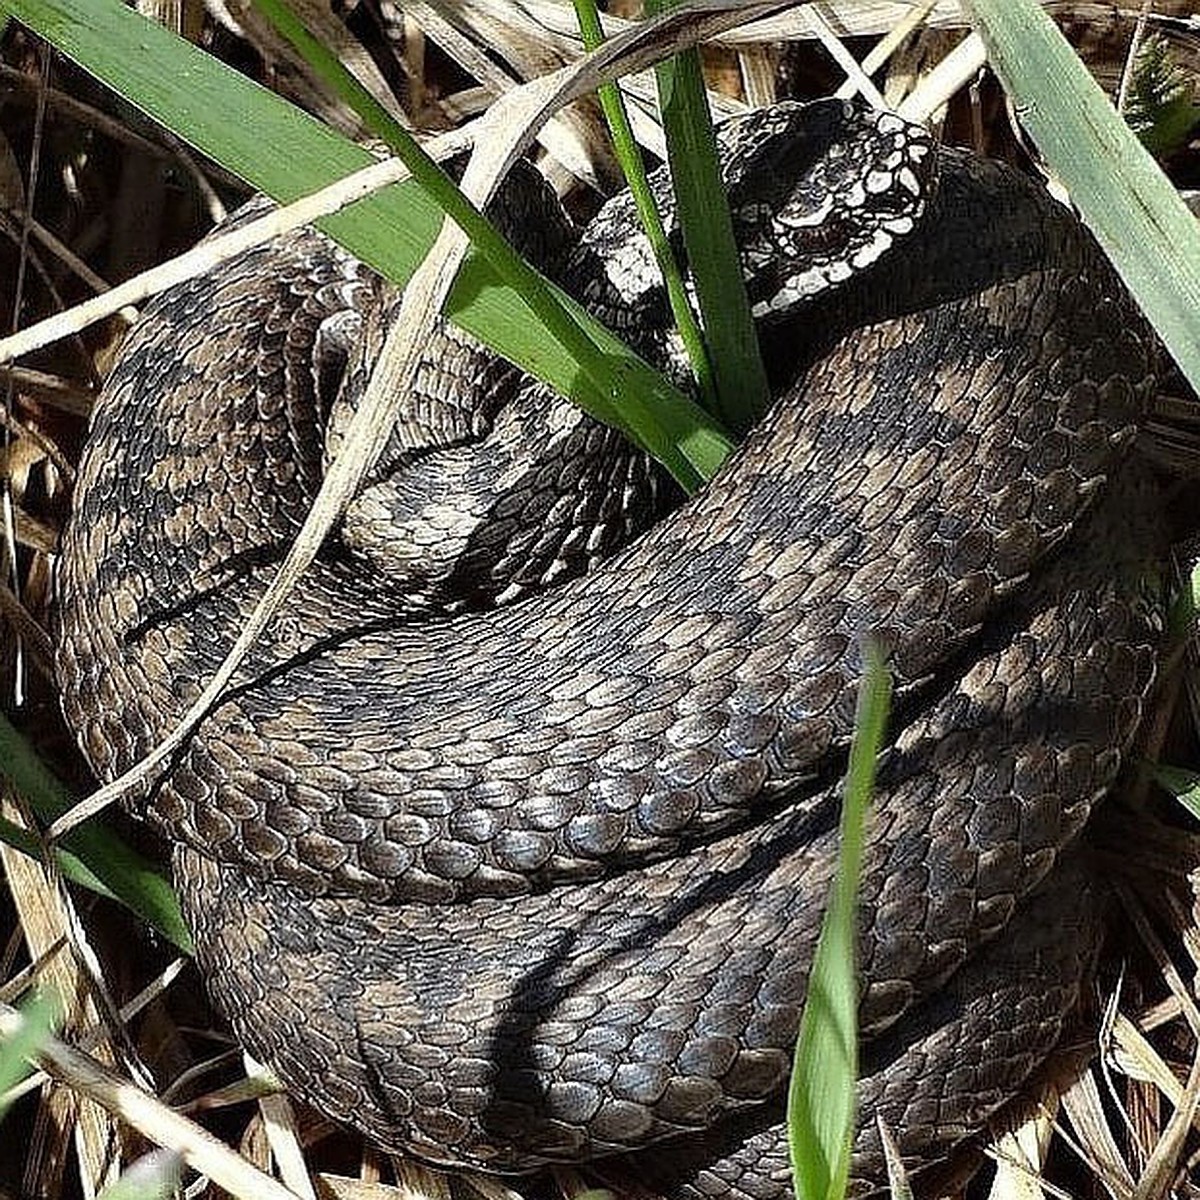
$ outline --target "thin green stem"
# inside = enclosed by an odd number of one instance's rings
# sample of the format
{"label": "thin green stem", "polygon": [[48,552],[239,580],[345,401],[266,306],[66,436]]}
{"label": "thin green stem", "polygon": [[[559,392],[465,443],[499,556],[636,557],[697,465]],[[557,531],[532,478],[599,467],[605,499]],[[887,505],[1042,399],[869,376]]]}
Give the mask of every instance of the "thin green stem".
{"label": "thin green stem", "polygon": [[[672,251],[649,184],[641,152],[632,131],[623,97],[618,85],[614,83],[600,86],[598,96],[609,127],[617,157],[631,192],[640,221],[664,280],[668,301],[699,389],[702,404],[712,414],[716,415],[718,404],[715,376],[702,330],[689,301],[682,273]],[[573,0],[585,48],[591,50],[600,45],[604,37],[595,0]]]}
{"label": "thin green stem", "polygon": [[[761,359],[750,304],[745,292],[738,250],[725,194],[698,50],[689,49],[656,66],[656,76],[678,213],[708,350],[713,367],[717,399],[714,415],[738,436],[744,434],[760,417],[769,403],[769,384]],[[652,15],[670,6],[670,0],[647,0],[647,11]]]}
{"label": "thin green stem", "polygon": [[857,901],[866,838],[866,818],[874,786],[877,761],[887,724],[891,695],[891,679],[878,646],[868,639],[863,648],[864,672],[859,691],[855,726],[843,789],[839,860],[809,977],[789,1089],[787,1125],[796,1200],[843,1200],[848,1180],[855,1115],[855,1091],[858,1069]]}

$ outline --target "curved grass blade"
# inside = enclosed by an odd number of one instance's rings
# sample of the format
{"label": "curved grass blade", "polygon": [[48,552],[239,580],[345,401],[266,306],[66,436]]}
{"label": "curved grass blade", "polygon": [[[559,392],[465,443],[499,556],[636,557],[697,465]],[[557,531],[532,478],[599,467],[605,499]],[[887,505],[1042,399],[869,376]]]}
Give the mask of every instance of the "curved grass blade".
{"label": "curved grass blade", "polygon": [[[112,830],[94,823],[72,831],[55,851],[59,868],[68,879],[126,905],[187,955],[194,951],[176,896],[167,880],[151,863],[122,842]],[[38,818],[48,823],[72,807],[74,801],[62,783],[41,763],[35,752],[7,719],[0,715],[0,771],[31,805]],[[3,821],[0,825],[0,838],[36,858],[42,858],[43,846],[27,832]]]}
{"label": "curved grass blade", "polygon": [[[515,291],[553,338],[578,363],[583,372],[604,393],[614,392],[609,355],[588,332],[589,317],[580,318],[581,311],[514,250],[503,236],[466,197],[450,177],[350,73],[336,57],[311,34],[283,0],[255,0],[259,8],[297,50],[411,171],[415,181],[470,238],[473,248],[484,257],[498,279]],[[624,430],[635,442],[651,450],[651,432],[642,433],[638,420],[631,421],[620,396],[608,395],[612,405],[602,411],[591,402],[581,404],[594,416]],[[673,465],[669,455],[663,462],[689,492],[704,481]],[[664,379],[660,386],[675,391]]]}
{"label": "curved grass blade", "polygon": [[[714,371],[702,331],[691,306],[679,265],[671,248],[649,184],[641,152],[634,136],[619,85],[613,83],[600,86],[597,94],[608,125],[615,152],[634,201],[642,227],[663,278],[669,304],[706,411],[716,414],[719,406]],[[573,0],[584,46],[591,51],[605,40],[595,0]]]}
{"label": "curved grass blade", "polygon": [[[370,163],[369,153],[115,0],[0,0],[0,8],[18,19],[154,119],[252,185],[283,202],[293,200]],[[487,259],[476,253],[467,258],[445,309],[450,319],[602,420],[615,424],[653,455],[691,492],[712,475],[731,448],[731,442],[707,415],[564,294],[545,283],[559,315],[553,330],[532,310],[520,291],[498,277]],[[403,284],[424,257],[441,224],[441,211],[413,180],[375,194],[318,223],[323,230],[383,275]]]}

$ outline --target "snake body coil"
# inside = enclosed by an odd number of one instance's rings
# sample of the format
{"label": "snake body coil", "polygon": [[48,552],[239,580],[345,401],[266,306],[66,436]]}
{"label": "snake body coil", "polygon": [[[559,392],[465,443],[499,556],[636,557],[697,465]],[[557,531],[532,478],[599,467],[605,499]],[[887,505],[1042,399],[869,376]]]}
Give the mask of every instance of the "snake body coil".
{"label": "snake body coil", "polygon": [[[799,302],[806,324],[763,335],[794,369],[770,412],[706,489],[615,550],[640,522],[590,495],[602,475],[630,493],[654,492],[645,466],[617,466],[608,436],[498,366],[491,392],[445,418],[413,399],[423,450],[400,436],[391,455],[406,481],[443,459],[473,499],[443,520],[457,555],[426,574],[405,541],[398,569],[419,595],[365,576],[363,546],[329,546],[143,809],[175,842],[174,868],[212,995],[246,1043],[300,1095],[380,1142],[437,1161],[514,1172],[672,1141],[655,1159],[664,1187],[770,1196],[788,1187],[778,1112],[836,848],[838,797],[867,632],[888,649],[898,692],[869,835],[862,899],[863,1108],[854,1176],[878,1179],[877,1114],[915,1167],[941,1159],[1017,1090],[1054,1047],[1097,948],[1101,899],[1077,836],[1118,772],[1155,671],[1165,553],[1155,481],[1134,447],[1155,383],[1155,345],[1100,253],[1069,215],[1007,169],[950,151],[933,152],[898,122],[828,105],[758,114],[722,133],[726,173],[748,216],[785,212],[772,237],[798,237],[801,250],[743,249],[759,310]],[[320,428],[341,418],[313,349],[371,328],[380,286],[316,233],[300,232],[154,302],[130,337],[96,414],[62,555],[59,666],[66,713],[101,778],[128,768],[170,728],[214,671],[303,518],[329,450]],[[578,264],[638,260],[638,239],[605,214],[566,268],[566,284],[600,304],[609,282]],[[444,508],[379,476],[384,495],[360,506],[367,527],[385,510],[426,532]],[[937,157],[938,183],[916,218],[896,210],[864,234],[845,215],[916,188]],[[507,438],[534,426],[552,449],[524,465]],[[599,534],[549,536],[552,520],[587,509]],[[791,139],[775,144],[748,171],[739,156],[783,122]],[[473,563],[472,604],[445,602],[444,584]],[[845,152],[867,127],[878,158]],[[431,356],[431,393],[454,360]],[[462,443],[492,440],[481,466]],[[529,571],[505,562],[518,542]]]}

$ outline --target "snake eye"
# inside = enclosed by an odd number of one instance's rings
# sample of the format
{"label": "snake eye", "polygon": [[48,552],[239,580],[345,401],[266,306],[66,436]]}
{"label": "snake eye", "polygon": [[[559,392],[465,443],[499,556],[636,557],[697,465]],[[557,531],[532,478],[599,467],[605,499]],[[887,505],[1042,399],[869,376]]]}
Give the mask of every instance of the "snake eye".
{"label": "snake eye", "polygon": [[793,184],[807,176],[829,148],[830,138],[824,131],[811,132],[807,131],[775,139],[772,152],[763,165],[780,184]]}

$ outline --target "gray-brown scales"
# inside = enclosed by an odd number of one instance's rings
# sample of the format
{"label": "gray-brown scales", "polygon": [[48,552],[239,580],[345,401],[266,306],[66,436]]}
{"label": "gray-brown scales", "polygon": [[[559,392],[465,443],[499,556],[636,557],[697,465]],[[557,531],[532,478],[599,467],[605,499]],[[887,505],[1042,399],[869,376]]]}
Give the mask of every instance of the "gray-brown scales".
{"label": "gray-brown scales", "polygon": [[[1057,1043],[1096,954],[1105,899],[1079,834],[1114,781],[1137,728],[1162,641],[1166,550],[1159,486],[1138,437],[1158,384],[1156,343],[1107,264],[1070,214],[1012,171],[930,143],[903,123],[832,103],[772,109],[725,127],[721,143],[749,280],[780,386],[775,406],[707,488],[686,502],[663,506],[653,470],[572,408],[459,337],[431,350],[427,379],[365,493],[215,709],[139,807],[175,843],[174,868],[211,992],[239,1035],[297,1094],[380,1143],[440,1163],[513,1172],[678,1141],[655,1165],[674,1193],[782,1196],[790,1190],[779,1113],[815,941],[835,861],[838,799],[867,633],[887,647],[898,690],[870,830],[861,907],[863,1074],[855,1178],[879,1181],[878,1116],[915,1168],[939,1161],[1017,1091]],[[129,339],[97,411],[62,552],[58,664],[66,715],[100,778],[127,769],[172,727],[218,665],[305,515],[396,297],[316,233],[298,232],[154,301]],[[499,216],[549,242],[543,264],[667,365],[673,353],[660,293],[642,275],[646,253],[618,199],[575,245],[556,213],[520,217],[540,192],[519,181]]]}

